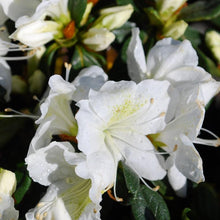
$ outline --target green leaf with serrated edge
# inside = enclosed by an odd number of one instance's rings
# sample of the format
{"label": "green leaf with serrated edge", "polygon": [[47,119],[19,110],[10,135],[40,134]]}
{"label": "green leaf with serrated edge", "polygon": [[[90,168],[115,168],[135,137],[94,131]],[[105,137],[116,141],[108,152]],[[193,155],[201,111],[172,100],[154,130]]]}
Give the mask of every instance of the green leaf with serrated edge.
{"label": "green leaf with serrated edge", "polygon": [[56,43],[54,43],[50,45],[46,50],[41,59],[40,64],[39,66],[42,71],[43,72],[47,74],[50,74],[51,73],[51,69],[50,69],[54,60],[54,58],[55,54],[60,47],[61,46]]}
{"label": "green leaf with serrated edge", "polygon": [[31,179],[28,175],[23,173],[24,172],[18,171],[16,171],[15,174],[16,174],[17,184],[17,188],[14,194],[14,199],[15,197],[16,204],[19,204],[22,200],[26,193],[29,189],[31,185],[32,180]]}
{"label": "green leaf with serrated edge", "polygon": [[93,65],[104,66],[106,62],[106,61],[103,56],[97,53],[88,51],[82,47],[78,46],[76,46],[72,57],[71,62],[73,69],[80,69],[84,67],[87,67]]}
{"label": "green leaf with serrated edge", "polygon": [[197,1],[194,3],[190,4],[186,7],[181,10],[179,15],[178,18],[178,19],[183,20],[187,22],[191,22],[205,20],[210,20],[220,15],[220,1],[218,0],[212,0],[210,1]]}
{"label": "green leaf with serrated edge", "polygon": [[168,208],[164,200],[159,194],[158,192],[153,191],[144,185],[142,185],[136,193],[131,202],[132,212],[134,216],[135,220],[143,220],[148,219],[147,216],[150,216],[149,211],[152,213],[156,220],[169,220],[170,216]]}
{"label": "green leaf with serrated edge", "polygon": [[79,25],[85,11],[87,4],[87,0],[69,0],[68,2],[68,6],[71,16],[72,20],[74,20],[76,25],[78,26]]}
{"label": "green leaf with serrated edge", "polygon": [[130,193],[135,194],[137,190],[139,190],[140,185],[140,181],[139,178],[135,172],[129,167],[125,164],[126,163],[121,162],[122,166],[125,179],[126,185]]}

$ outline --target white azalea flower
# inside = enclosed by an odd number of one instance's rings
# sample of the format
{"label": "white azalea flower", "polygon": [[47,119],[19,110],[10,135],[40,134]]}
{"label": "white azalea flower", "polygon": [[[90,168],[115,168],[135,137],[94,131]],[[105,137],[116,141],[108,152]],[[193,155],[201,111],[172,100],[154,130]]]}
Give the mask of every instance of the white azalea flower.
{"label": "white azalea flower", "polygon": [[3,220],[7,220],[14,219],[14,220],[18,219],[18,216],[19,214],[17,210],[15,210],[14,205],[14,201],[12,197],[11,197],[15,190],[16,186],[16,178],[14,173],[10,171],[0,168],[0,219]]}
{"label": "white azalea flower", "polygon": [[75,119],[70,105],[72,101],[76,102],[82,99],[86,99],[90,88],[97,90],[104,84],[108,77],[100,67],[96,66],[92,66],[82,70],[72,83],[65,81],[62,77],[58,75],[52,75],[49,81],[50,90],[49,94],[45,101],[40,105],[41,114],[40,118],[35,122],[40,125],[37,130],[35,135],[32,140],[30,145],[28,154],[32,153],[36,150],[49,144],[51,140],[53,135],[60,134],[64,134],[75,137],[77,134],[77,124]]}
{"label": "white azalea flower", "polygon": [[219,92],[220,88],[220,83],[215,81],[205,70],[198,66],[198,58],[196,52],[193,48],[191,44],[187,39],[182,42],[173,40],[171,38],[167,38],[157,42],[155,46],[150,50],[146,61],[141,41],[139,37],[139,29],[135,27],[132,31],[132,38],[129,45],[127,52],[127,62],[128,72],[131,79],[139,83],[141,80],[151,78],[159,80],[166,80],[170,81],[172,85],[180,91],[187,85],[191,85],[191,87],[200,86],[200,91],[199,89],[200,97],[200,101],[206,105],[213,96]]}
{"label": "white azalea flower", "polygon": [[125,81],[117,82],[109,81],[104,84],[98,92],[91,90],[90,91],[88,100],[80,100],[77,104],[80,108],[76,115],[76,119],[78,124],[78,132],[77,137],[78,143],[78,147],[86,156],[86,161],[77,166],[76,173],[83,178],[90,178],[92,181],[92,187],[90,191],[93,201],[100,201],[100,197],[96,196],[105,191],[115,184],[118,163],[121,159],[136,172],[141,177],[151,180],[155,180],[162,179],[166,173],[161,166],[154,152],[154,147],[146,136],[147,134],[156,133],[162,130],[165,126],[164,118],[170,99],[167,93],[170,84],[166,81],[161,82],[152,80],[146,80],[136,85],[133,81]]}
{"label": "white azalea flower", "polygon": [[27,220],[43,219],[48,220],[58,220],[62,219],[69,220],[97,220],[101,218],[99,212],[101,208],[100,205],[92,202],[89,196],[89,191],[91,187],[91,181],[87,179],[82,179],[75,174],[75,166],[85,160],[85,156],[80,153],[75,153],[72,145],[67,142],[52,142],[46,147],[40,149],[26,158],[26,162],[28,166],[29,173],[33,180],[45,185],[50,185],[45,195],[36,206],[36,207],[30,210],[26,215]]}
{"label": "white azalea flower", "polygon": [[[55,38],[63,38],[63,34],[62,29],[71,21],[70,14],[68,10],[68,0],[45,0],[40,3],[36,9],[34,14],[30,17],[26,16],[21,17],[17,20],[16,25],[17,29],[10,37],[23,43],[29,46],[36,47],[42,46],[48,42]],[[51,20],[44,20],[47,16],[51,18]]]}

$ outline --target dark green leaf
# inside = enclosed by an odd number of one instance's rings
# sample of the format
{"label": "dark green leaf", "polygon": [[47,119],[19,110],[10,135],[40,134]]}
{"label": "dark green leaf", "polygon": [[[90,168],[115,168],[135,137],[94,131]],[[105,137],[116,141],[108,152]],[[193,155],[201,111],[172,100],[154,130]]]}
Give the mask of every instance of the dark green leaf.
{"label": "dark green leaf", "polygon": [[135,27],[135,24],[130,22],[126,22],[123,26],[117,29],[113,30],[113,32],[116,36],[116,40],[118,43],[122,43],[127,35],[130,33],[132,28]]}
{"label": "dark green leaf", "polygon": [[19,171],[18,171],[14,174],[16,174],[17,184],[17,188],[14,194],[14,199],[15,197],[16,204],[19,204],[22,200],[24,196],[29,189],[31,185],[31,180],[29,176],[23,172]]}
{"label": "dark green leaf", "polygon": [[220,218],[220,210],[219,201],[216,193],[212,187],[211,186],[211,185],[204,183],[200,183],[194,190],[193,194],[192,207],[192,211],[194,211],[196,213],[197,219],[201,220],[205,220],[209,219],[214,220],[219,220]]}
{"label": "dark green leaf", "polygon": [[93,65],[104,66],[106,62],[103,56],[97,53],[88,51],[82,47],[78,46],[76,46],[72,57],[71,61],[73,68],[77,70],[78,69],[82,69],[80,68],[87,67]]}
{"label": "dark green leaf", "polygon": [[132,4],[134,8],[134,10],[138,11],[138,9],[135,4],[134,1],[135,0],[117,0],[117,4],[121,6],[123,5]]}
{"label": "dark green leaf", "polygon": [[72,20],[74,20],[75,21],[76,25],[79,25],[85,11],[87,4],[87,0],[69,0],[68,2],[68,6],[71,16]]}
{"label": "dark green leaf", "polygon": [[169,220],[170,216],[169,211],[165,202],[158,192],[155,192],[143,185],[142,185],[133,198],[131,202],[133,215],[136,220],[141,220],[152,219],[152,213],[156,220]]}
{"label": "dark green leaf", "polygon": [[187,39],[191,42],[194,47],[198,47],[201,44],[202,40],[202,34],[198,31],[194,29],[189,26],[186,30],[184,34],[184,40],[185,38]]}
{"label": "dark green leaf", "polygon": [[162,26],[163,24],[161,20],[160,16],[157,10],[156,10],[152,7],[147,7],[149,8],[145,8],[144,10],[148,16],[149,19],[151,24],[157,26]]}
{"label": "dark green leaf", "polygon": [[138,191],[140,186],[140,182],[139,178],[135,172],[134,174],[134,171],[124,163],[122,163],[123,171],[125,179],[126,184],[128,189],[130,193],[134,194]]}
{"label": "dark green leaf", "polygon": [[209,1],[197,1],[194,3],[190,4],[186,7],[182,9],[178,17],[178,19],[182,19],[186,21],[187,22],[197,21],[206,20],[210,20],[220,15],[220,1],[218,0],[211,0]]}
{"label": "dark green leaf", "polygon": [[188,216],[191,211],[191,209],[189,208],[185,208],[182,213],[182,215],[181,219],[184,220],[190,220],[189,216]]}
{"label": "dark green leaf", "polygon": [[50,45],[46,50],[41,59],[40,64],[41,69],[44,73],[49,74],[51,73],[51,69],[50,69],[54,60],[54,57],[57,51],[60,47],[61,46],[56,43],[54,43]]}
{"label": "dark green leaf", "polygon": [[213,60],[209,58],[209,57],[205,55],[205,53],[201,51],[201,50],[197,48],[197,52],[199,56],[199,65],[200,65],[207,71],[212,75],[215,77],[220,77],[220,68],[219,70]]}

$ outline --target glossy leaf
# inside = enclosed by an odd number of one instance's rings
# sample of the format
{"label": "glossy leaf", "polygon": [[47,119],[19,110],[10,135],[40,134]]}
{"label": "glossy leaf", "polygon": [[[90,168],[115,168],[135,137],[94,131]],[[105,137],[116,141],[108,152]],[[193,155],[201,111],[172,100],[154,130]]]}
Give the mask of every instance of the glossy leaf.
{"label": "glossy leaf", "polygon": [[130,193],[134,194],[138,191],[140,186],[140,182],[139,178],[135,172],[134,174],[134,171],[124,163],[122,163],[123,171],[125,179],[126,184],[128,189]]}
{"label": "glossy leaf", "polygon": [[97,53],[88,51],[82,47],[78,46],[76,46],[72,57],[71,62],[74,70],[75,69],[80,69],[84,67],[89,67],[87,66],[96,65],[101,66],[105,65],[106,62],[103,56]]}
{"label": "glossy leaf", "polygon": [[190,4],[186,7],[182,9],[178,17],[180,19],[182,19],[187,22],[197,21],[206,20],[210,20],[220,15],[220,1],[218,0],[213,0],[209,1],[197,1],[194,3]]}
{"label": "glossy leaf", "polygon": [[169,220],[170,216],[168,208],[164,199],[160,196],[158,192],[153,191],[144,185],[142,185],[138,191],[136,193],[131,202],[132,210],[135,220],[139,220],[152,219],[152,214],[156,220]]}
{"label": "glossy leaf", "polygon": [[15,197],[16,204],[19,204],[22,200],[26,193],[29,189],[31,185],[32,180],[31,179],[28,175],[23,172],[19,171],[18,171],[14,174],[16,174],[17,184],[17,188],[14,194],[14,199]]}
{"label": "glossy leaf", "polygon": [[68,2],[68,6],[71,16],[72,20],[74,20],[76,24],[76,25],[80,25],[79,24],[82,18],[86,8],[87,4],[87,0],[69,0]]}

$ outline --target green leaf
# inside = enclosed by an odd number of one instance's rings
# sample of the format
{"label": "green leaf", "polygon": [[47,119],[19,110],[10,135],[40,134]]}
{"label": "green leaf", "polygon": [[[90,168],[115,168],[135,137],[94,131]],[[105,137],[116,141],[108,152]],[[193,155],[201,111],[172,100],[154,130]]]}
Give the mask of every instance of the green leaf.
{"label": "green leaf", "polygon": [[187,22],[197,21],[206,20],[210,20],[220,15],[220,1],[218,0],[212,0],[208,1],[197,1],[194,3],[190,4],[186,7],[182,9],[178,17],[178,19],[182,19]]}
{"label": "green leaf", "polygon": [[162,26],[163,24],[161,20],[160,16],[157,10],[156,10],[152,7],[147,7],[149,8],[144,8],[144,10],[148,16],[149,19],[151,24],[157,26]]}
{"label": "green leaf", "polygon": [[132,28],[135,27],[135,24],[130,22],[126,22],[123,26],[117,29],[113,30],[113,32],[116,36],[116,40],[118,43],[122,43],[127,35],[130,33]]}
{"label": "green leaf", "polygon": [[88,67],[92,65],[104,66],[106,62],[106,61],[103,56],[97,53],[88,51],[82,47],[80,46],[76,46],[72,57],[71,62],[73,69],[77,70],[86,67]]}
{"label": "green leaf", "polygon": [[206,56],[204,52],[197,48],[198,49],[196,49],[199,56],[199,65],[200,65],[207,71],[212,75],[215,77],[220,77],[220,69],[218,69],[214,61],[207,56]]}
{"label": "green leaf", "polygon": [[187,39],[191,42],[194,47],[198,47],[202,42],[202,37],[203,37],[201,33],[195,29],[194,29],[189,26],[188,27],[185,32],[184,35],[183,39]]}
{"label": "green leaf", "polygon": [[168,208],[164,200],[159,194],[158,192],[155,192],[143,185],[142,185],[138,191],[136,193],[131,202],[132,210],[135,220],[141,220],[152,219],[152,213],[156,220],[169,220],[170,216]]}
{"label": "green leaf", "polygon": [[139,190],[140,182],[139,178],[135,172],[134,174],[134,171],[124,163],[122,161],[122,166],[125,179],[126,184],[128,189],[130,193],[134,194]]}
{"label": "green leaf", "polygon": [[191,214],[191,209],[189,208],[185,208],[182,213],[182,215],[181,219],[184,220],[190,220],[189,216],[188,216],[190,212]]}
{"label": "green leaf", "polygon": [[68,2],[68,6],[71,16],[72,20],[74,20],[77,26],[78,25],[79,25],[85,11],[87,4],[87,0],[69,0]]}
{"label": "green leaf", "polygon": [[196,213],[197,218],[195,219],[204,220],[210,219],[213,220],[219,220],[220,218],[220,213],[218,196],[216,192],[214,190],[212,186],[206,183],[201,183],[194,189],[193,193],[192,204],[192,211]]}
{"label": "green leaf", "polygon": [[22,200],[26,193],[29,189],[31,185],[32,180],[31,179],[28,175],[21,171],[16,171],[15,174],[16,174],[17,184],[17,188],[14,194],[14,199],[15,197],[16,204],[19,204]]}

